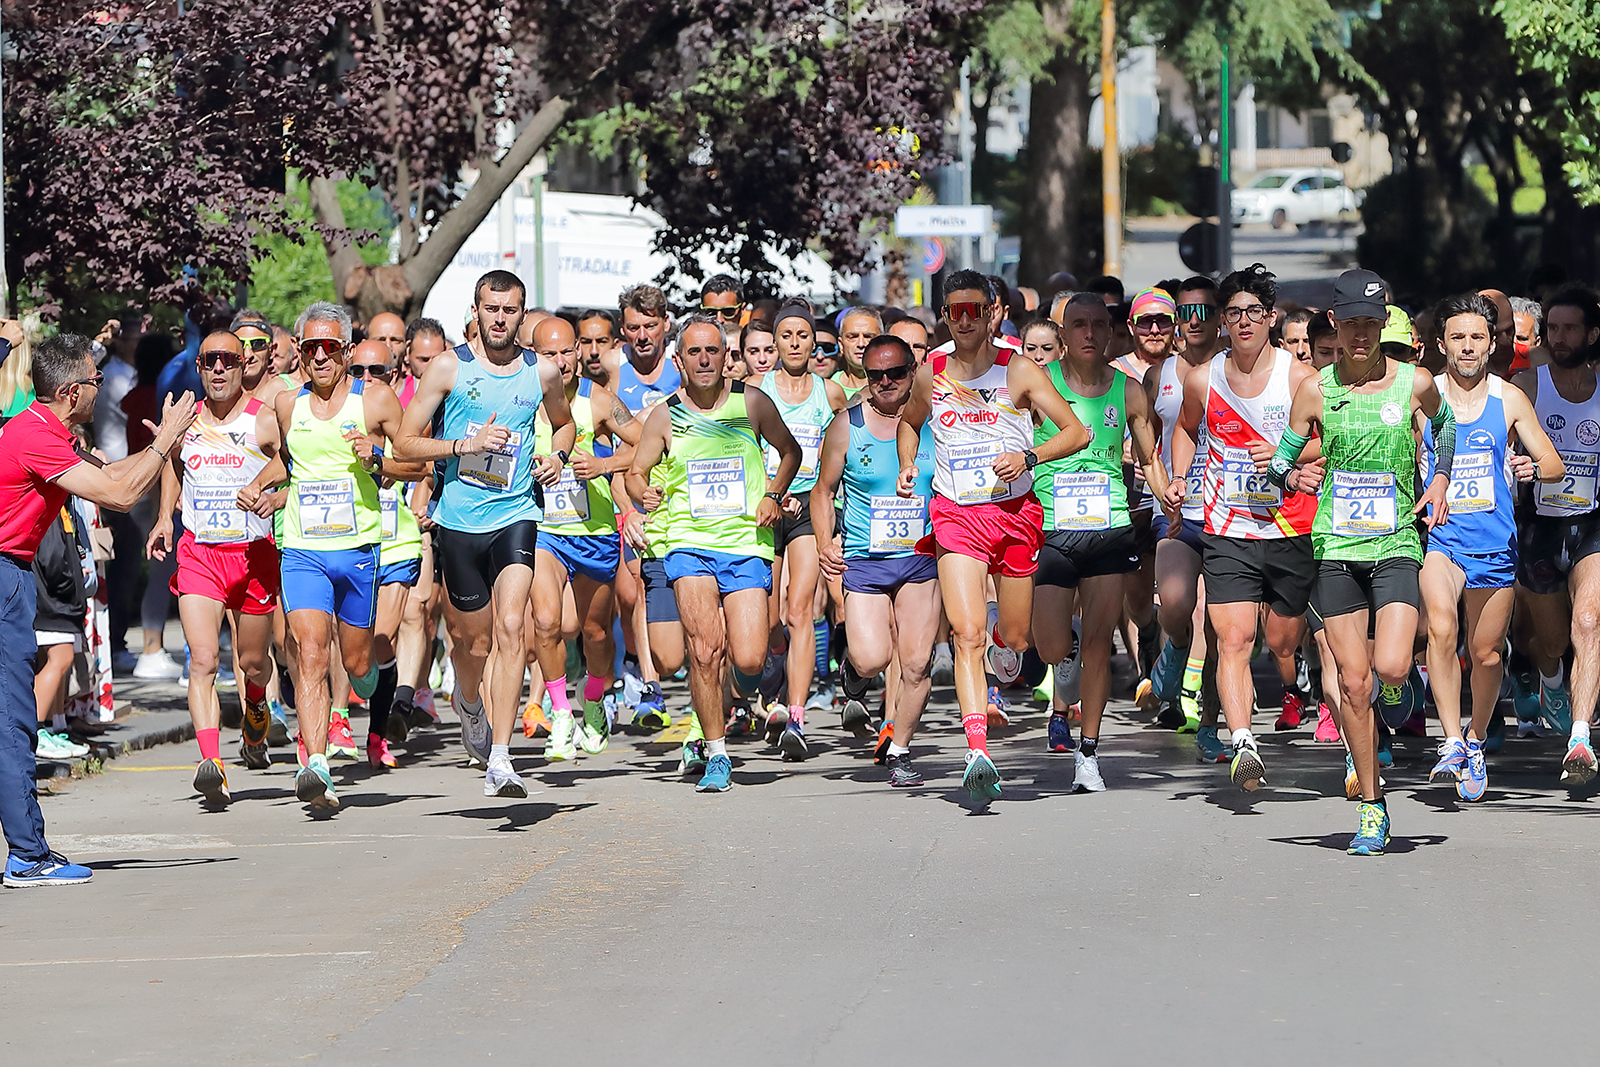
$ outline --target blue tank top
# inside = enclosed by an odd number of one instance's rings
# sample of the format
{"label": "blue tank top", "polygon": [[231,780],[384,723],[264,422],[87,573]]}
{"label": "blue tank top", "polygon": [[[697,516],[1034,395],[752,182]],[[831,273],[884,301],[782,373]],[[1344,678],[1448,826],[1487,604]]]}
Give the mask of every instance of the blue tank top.
{"label": "blue tank top", "polygon": [[543,495],[532,474],[535,451],[535,418],[544,397],[536,357],[532,350],[523,350],[515,373],[503,376],[492,375],[465,344],[454,349],[458,361],[457,380],[435,419],[434,436],[442,440],[469,438],[494,414],[495,424],[511,431],[512,438],[505,450],[444,460],[432,518],[438,525],[456,532],[481,533],[498,531],[518,521],[543,521]]}
{"label": "blue tank top", "polygon": [[913,555],[915,543],[927,535],[934,468],[934,447],[930,419],[923,423],[916,459],[919,473],[912,498],[900,498],[896,492],[899,464],[896,439],[883,440],[875,436],[864,422],[863,401],[846,408],[851,433],[840,485],[844,493],[843,551],[846,558],[895,558]]}
{"label": "blue tank top", "polygon": [[[1504,381],[1490,374],[1484,409],[1473,422],[1457,424],[1456,449],[1448,493],[1449,521],[1431,530],[1428,543],[1430,551],[1436,548],[1448,556],[1493,554],[1517,548],[1514,512],[1515,485],[1507,467],[1508,428],[1503,401]],[[1428,461],[1427,479],[1431,481],[1436,471],[1431,423],[1425,434]],[[1443,392],[1443,376],[1437,378]]]}
{"label": "blue tank top", "polygon": [[614,394],[626,405],[635,416],[639,416],[647,407],[664,400],[678,390],[681,384],[681,376],[675,363],[668,356],[663,355],[659,374],[655,383],[646,383],[641,380],[630,359],[624,354],[615,382]]}

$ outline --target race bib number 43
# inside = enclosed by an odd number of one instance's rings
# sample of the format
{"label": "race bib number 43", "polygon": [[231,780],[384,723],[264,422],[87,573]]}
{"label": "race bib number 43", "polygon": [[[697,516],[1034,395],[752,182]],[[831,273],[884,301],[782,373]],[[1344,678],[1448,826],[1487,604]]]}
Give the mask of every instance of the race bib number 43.
{"label": "race bib number 43", "polygon": [[225,486],[194,486],[192,492],[192,502],[195,510],[197,527],[194,532],[197,541],[204,543],[236,543],[246,540],[246,522],[244,513],[237,505],[237,489]]}
{"label": "race bib number 43", "polygon": [[728,458],[689,460],[686,464],[686,478],[691,517],[696,518],[719,518],[746,514],[746,483],[743,457]]}
{"label": "race bib number 43", "polygon": [[[520,431],[511,431],[511,435],[504,449],[461,455],[458,461],[458,475],[462,481],[484,489],[500,492],[509,491],[522,449],[523,439]],[[465,433],[469,439],[482,429],[482,423],[468,422]]]}
{"label": "race bib number 43", "polygon": [[1055,529],[1079,531],[1108,529],[1110,524],[1110,486],[1108,474],[1097,472],[1058,473],[1053,477],[1052,490]]}
{"label": "race bib number 43", "polygon": [[1364,473],[1333,471],[1331,476],[1332,502],[1331,524],[1333,533],[1342,536],[1369,537],[1396,533],[1395,474],[1387,472]]}

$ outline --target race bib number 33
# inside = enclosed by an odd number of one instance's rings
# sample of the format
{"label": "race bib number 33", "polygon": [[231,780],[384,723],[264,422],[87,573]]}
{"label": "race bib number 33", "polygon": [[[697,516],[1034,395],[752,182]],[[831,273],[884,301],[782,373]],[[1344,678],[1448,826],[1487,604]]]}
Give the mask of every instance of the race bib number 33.
{"label": "race bib number 33", "polygon": [[914,550],[914,545],[925,533],[927,513],[927,499],[921,496],[906,497],[873,495],[870,500],[869,551],[875,554],[908,553]]}

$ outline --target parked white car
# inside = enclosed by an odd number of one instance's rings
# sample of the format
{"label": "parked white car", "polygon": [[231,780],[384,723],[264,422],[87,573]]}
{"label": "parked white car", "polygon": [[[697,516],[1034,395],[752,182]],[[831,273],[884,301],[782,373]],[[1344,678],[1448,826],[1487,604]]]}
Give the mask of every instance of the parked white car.
{"label": "parked white car", "polygon": [[1341,171],[1329,168],[1282,168],[1261,172],[1250,185],[1232,192],[1232,217],[1235,227],[1244,223],[1269,223],[1277,230],[1291,223],[1298,227],[1315,221],[1332,221],[1345,212],[1355,212],[1361,203],[1356,193],[1346,186]]}

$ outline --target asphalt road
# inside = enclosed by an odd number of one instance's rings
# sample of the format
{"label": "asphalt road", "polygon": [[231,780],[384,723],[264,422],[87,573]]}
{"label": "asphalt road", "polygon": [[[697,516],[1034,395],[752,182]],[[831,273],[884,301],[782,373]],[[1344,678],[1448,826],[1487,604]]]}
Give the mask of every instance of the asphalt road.
{"label": "asphalt road", "polygon": [[87,888],[0,892],[0,969],[9,993],[0,1039],[3,1063],[366,1064],[1044,1063],[1526,1063],[1584,1053],[1592,995],[1585,919],[1599,868],[1595,802],[1556,791],[1557,740],[1512,741],[1492,763],[1487,801],[1469,808],[1425,781],[1433,745],[1403,738],[1389,783],[1396,841],[1385,858],[1347,857],[1357,809],[1342,798],[1342,751],[1312,744],[1308,729],[1276,735],[1260,716],[1270,787],[1247,797],[1227,784],[1225,768],[1195,764],[1190,739],[1149,728],[1119,703],[1101,748],[1108,793],[1071,795],[1072,758],[1045,755],[1042,716],[1032,713],[993,739],[1005,795],[986,815],[969,813],[959,789],[961,731],[943,689],[914,751],[927,785],[892,792],[865,744],[813,720],[814,759],[786,766],[758,742],[735,743],[735,789],[703,796],[675,776],[672,745],[620,736],[606,754],[551,768],[519,734],[515,754],[534,791],[525,802],[485,800],[450,731],[425,734],[390,775],[340,766],[342,811],[317,821],[292,796],[292,760],[260,773],[231,768],[234,807],[206,813],[189,790],[193,743],[138,753],[44,801],[54,846],[97,869]]}
{"label": "asphalt road", "polygon": [[[1333,282],[1339,273],[1355,264],[1355,242],[1360,226],[1312,226],[1301,232],[1290,226],[1278,231],[1265,224],[1253,224],[1233,229],[1233,264],[1236,269],[1261,261],[1278,277],[1281,298],[1305,305],[1326,307],[1331,301]],[[1195,273],[1182,263],[1178,253],[1178,236],[1197,220],[1184,217],[1130,218],[1123,248],[1123,274],[1129,294],[1167,278],[1183,278]]]}

